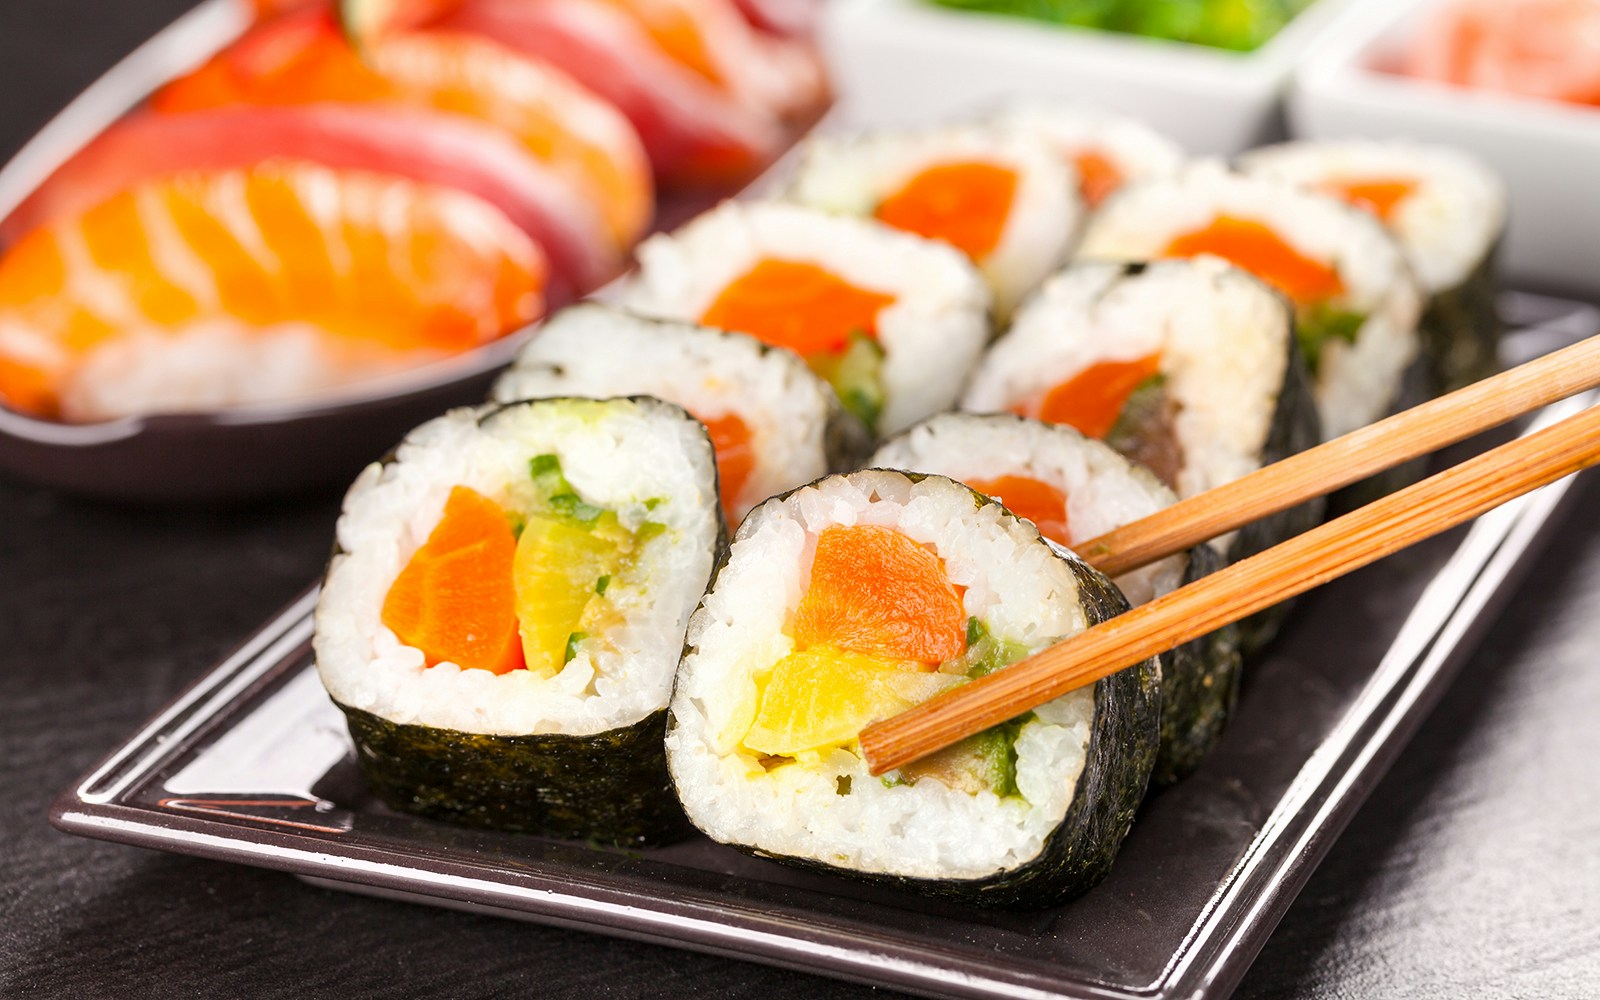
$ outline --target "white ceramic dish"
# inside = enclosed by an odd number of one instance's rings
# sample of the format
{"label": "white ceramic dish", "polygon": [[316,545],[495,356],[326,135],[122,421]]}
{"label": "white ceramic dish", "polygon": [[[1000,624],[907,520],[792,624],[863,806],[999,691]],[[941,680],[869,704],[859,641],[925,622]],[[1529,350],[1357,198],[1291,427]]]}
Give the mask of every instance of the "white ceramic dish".
{"label": "white ceramic dish", "polygon": [[1288,105],[1291,132],[1298,137],[1402,137],[1454,145],[1478,155],[1506,180],[1510,190],[1509,226],[1502,252],[1507,284],[1593,298],[1600,290],[1600,109],[1455,87],[1384,72],[1380,67],[1393,66],[1426,15],[1440,0],[1407,1],[1364,6],[1336,24],[1298,71]]}
{"label": "white ceramic dish", "polygon": [[1294,69],[1332,28],[1359,9],[1385,5],[1386,0],[1318,0],[1257,51],[1244,54],[1195,45],[1056,26],[1014,17],[941,9],[924,0],[833,0],[823,13],[822,42],[837,93],[851,122],[862,126],[907,125],[946,119],[1020,95],[1075,99],[1131,114],[1172,136],[1193,153],[1231,154],[1281,136],[1281,99]]}

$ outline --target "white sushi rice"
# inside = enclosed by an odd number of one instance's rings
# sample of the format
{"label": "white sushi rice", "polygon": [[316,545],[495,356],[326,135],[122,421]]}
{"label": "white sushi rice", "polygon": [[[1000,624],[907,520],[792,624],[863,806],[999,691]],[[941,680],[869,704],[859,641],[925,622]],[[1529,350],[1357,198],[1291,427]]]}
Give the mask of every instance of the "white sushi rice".
{"label": "white sushi rice", "polygon": [[1419,281],[1430,295],[1458,286],[1491,251],[1506,226],[1507,196],[1504,182],[1480,161],[1460,149],[1398,140],[1345,139],[1283,143],[1250,151],[1238,160],[1241,169],[1314,189],[1336,182],[1408,180],[1416,184],[1414,191],[1397,204],[1386,223],[1399,240]]}
{"label": "white sushi rice", "polygon": [[666,753],[685,810],[698,827],[718,841],[859,870],[917,877],[975,878],[1016,866],[1034,857],[1067,812],[1086,759],[1094,712],[1093,688],[1075,691],[1039,708],[1015,741],[1018,797],[953,790],[935,779],[895,785],[870,776],[863,760],[844,748],[808,754],[770,771],[740,742],[756,716],[759,694],[756,678],[789,652],[793,644],[782,628],[804,593],[817,534],[832,525],[876,524],[891,527],[932,548],[943,560],[951,582],[962,588],[966,613],[983,621],[995,636],[1037,648],[1087,627],[1074,573],[1042,541],[1033,527],[992,504],[976,508],[971,490],[936,476],[917,482],[898,472],[876,470],[832,477],[758,507],[741,527],[728,562],[690,625],[686,653],[674,692]]}
{"label": "white sushi rice", "polygon": [[871,217],[880,204],[925,170],[943,164],[977,162],[1010,169],[1018,181],[1010,209],[995,247],[975,261],[993,292],[997,313],[1004,317],[1066,257],[1077,237],[1083,212],[1075,167],[1040,137],[1024,131],[988,126],[946,126],[914,132],[878,132],[858,139],[819,136],[806,144],[788,194],[792,200],[830,212]]}
{"label": "white sushi rice", "polygon": [[1260,466],[1289,362],[1290,310],[1286,301],[1260,281],[1215,257],[1158,261],[1131,275],[1121,264],[1087,263],[1070,266],[1051,279],[1020,313],[1010,332],[985,355],[962,401],[963,409],[978,412],[1011,412],[1096,364],[1111,361],[1132,361],[1159,352],[1166,390],[1177,409],[1172,427],[1183,457],[1174,488],[1184,498],[1237,479]]}
{"label": "white sushi rice", "polygon": [[1160,256],[1175,237],[1204,228],[1220,215],[1263,223],[1300,254],[1335,267],[1346,292],[1336,305],[1366,316],[1353,344],[1332,338],[1324,346],[1313,388],[1326,437],[1338,436],[1384,416],[1396,401],[1404,373],[1420,351],[1416,329],[1423,297],[1398,245],[1375,218],[1338,200],[1268,178],[1234,173],[1218,160],[1195,161],[1174,178],[1144,183],[1124,190],[1093,217],[1075,257],[1080,260],[1140,261]]}
{"label": "white sushi rice", "polygon": [[[269,403],[291,403],[356,385],[361,381],[415,368],[447,357],[446,351],[395,351],[374,343],[331,340],[326,332],[306,323],[283,323],[251,328],[235,321],[216,318],[170,329],[130,324],[62,369],[58,390],[61,418],[78,423],[157,413],[202,412]],[[0,320],[0,352],[26,358],[7,343],[5,320]]]}
{"label": "white sushi rice", "polygon": [[874,431],[887,435],[953,405],[988,337],[989,294],[976,270],[953,248],[890,229],[872,221],[834,215],[796,205],[767,202],[726,202],[671,234],[652,237],[638,247],[638,271],[619,289],[618,304],[647,316],[697,322],[725,288],[765,258],[816,264],[859,288],[895,297],[878,315],[877,339],[885,354],[881,372],[887,399]]}
{"label": "white sushi rice", "polygon": [[[1137,466],[1101,442],[1089,439],[1070,427],[996,414],[947,413],[930,418],[882,445],[869,461],[871,466],[942,475],[966,483],[1016,475],[1033,479],[1063,492],[1070,545],[1075,545],[1170,506],[1178,498],[1147,469]],[[1115,582],[1134,606],[1176,589],[1181,584],[1187,558],[1176,555],[1118,577]]]}
{"label": "white sushi rice", "polygon": [[[333,560],[316,609],[314,649],[322,681],[335,702],[396,722],[493,735],[552,733],[586,735],[633,724],[665,706],[686,623],[711,571],[718,529],[711,448],[701,425],[670,404],[647,400],[566,400],[454,410],[415,429],[401,444],[393,462],[368,466],[347,494],[337,529],[338,553]],[[422,650],[405,645],[380,621],[384,600],[397,576],[436,525],[452,487],[465,485],[514,509],[531,499],[530,459],[541,454],[558,454],[563,473],[586,501],[615,510],[623,526],[636,531],[647,519],[667,529],[640,549],[636,568],[605,591],[624,623],[606,632],[607,643],[586,642],[560,672],[548,678],[524,669],[499,675],[446,662],[426,668]]]}
{"label": "white sushi rice", "polygon": [[491,399],[506,401],[553,396],[598,397],[650,395],[681,405],[692,414],[708,418],[736,414],[750,430],[754,464],[734,505],[735,522],[763,499],[823,476],[828,470],[826,442],[829,420],[838,408],[830,388],[791,352],[769,349],[750,337],[683,323],[646,319],[601,305],[587,304],[568,308],[551,317],[491,389]]}
{"label": "white sushi rice", "polygon": [[1124,185],[1175,175],[1186,161],[1186,153],[1175,141],[1136,119],[1092,106],[1067,104],[1022,103],[1004,110],[996,119],[998,126],[1040,136],[1069,161],[1084,153],[1101,155],[1116,168]]}

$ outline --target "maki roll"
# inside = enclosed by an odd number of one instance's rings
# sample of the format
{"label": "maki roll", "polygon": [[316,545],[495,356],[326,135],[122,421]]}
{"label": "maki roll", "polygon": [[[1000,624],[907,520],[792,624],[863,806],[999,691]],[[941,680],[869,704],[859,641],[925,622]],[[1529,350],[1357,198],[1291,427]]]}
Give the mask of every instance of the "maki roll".
{"label": "maki roll", "polygon": [[712,448],[703,427],[674,405],[643,398],[600,401],[560,399],[455,410],[412,431],[389,461],[367,468],[348,491],[337,527],[337,545],[315,613],[315,655],[322,682],[347,719],[360,770],[373,791],[393,808],[503,829],[633,846],[670,840],[686,830],[671,792],[661,750],[667,700],[686,622],[708,579],[723,538]]}
{"label": "maki roll", "polygon": [[1107,197],[1128,184],[1175,175],[1187,159],[1179,144],[1135,118],[1085,106],[1034,103],[1014,106],[998,116],[997,125],[1040,137],[1076,167],[1080,194],[1088,209],[1095,210]]}
{"label": "maki roll", "polygon": [[689,819],[712,839],[762,857],[974,903],[1001,906],[1052,906],[1094,885],[1108,870],[1147,785],[1158,739],[1159,691],[1155,661],[1147,661],[881,778],[870,776],[855,739],[863,727],[1016,660],[1127,609],[1115,586],[1070,554],[1053,550],[1033,527],[988,498],[944,477],[872,470],[830,477],[762,504],[747,517],[692,622],[674,690],[666,746],[671,775]]}
{"label": "maki roll", "polygon": [[1221,257],[1271,283],[1295,304],[1299,344],[1310,373],[1324,433],[1329,439],[1374,421],[1398,406],[1407,376],[1420,351],[1416,329],[1422,297],[1398,246],[1375,218],[1334,198],[1261,177],[1233,173],[1216,160],[1193,163],[1175,177],[1133,186],[1108,203],[1091,221],[1077,255],[1079,259],[1133,261],[1207,254]]}
{"label": "maki roll", "polygon": [[843,410],[830,387],[791,352],[769,348],[750,337],[689,324],[646,319],[598,304],[572,306],[551,317],[494,385],[490,398],[503,401],[540,397],[650,395],[681,405],[705,424],[716,449],[723,508],[730,524],[736,524],[759,501],[833,471],[851,468],[867,453],[869,442],[866,428]]}
{"label": "maki roll", "polygon": [[1496,308],[1498,283],[1494,260],[1506,226],[1507,196],[1503,182],[1486,166],[1465,152],[1453,148],[1396,141],[1334,140],[1318,142],[1292,142],[1251,151],[1240,160],[1241,168],[1337,196],[1378,216],[1396,237],[1428,299],[1420,323],[1423,348],[1440,391],[1455,389],[1492,373],[1497,368],[1497,347],[1503,327]]}
{"label": "maki roll", "polygon": [[638,270],[619,292],[621,306],[643,314],[741,332],[798,354],[834,388],[844,406],[878,435],[892,433],[953,405],[989,336],[987,292],[977,271],[951,247],[896,231],[872,221],[832,215],[793,204],[727,202],[670,235],[653,236],[638,248]]}
{"label": "maki roll", "polygon": [[[1171,505],[1178,498],[1147,470],[1066,425],[1050,425],[1013,416],[952,413],[935,416],[882,445],[870,460],[874,466],[945,475],[1003,502],[1013,514],[1031,520],[1045,538],[1069,548]],[[1237,698],[1241,661],[1238,626],[1230,625],[1161,656],[1161,739],[1152,777],[1154,784],[1169,784],[1193,771],[1220,736]],[[1211,546],[1202,545],[1118,577],[1114,582],[1135,607],[1221,568],[1222,558]]]}
{"label": "maki roll", "polygon": [[[1319,442],[1318,415],[1297,350],[1292,313],[1286,301],[1258,279],[1218,258],[1134,264],[1086,263],[1073,265],[1054,276],[1022,310],[1009,333],[987,352],[962,400],[962,409],[977,412],[1009,412],[1070,426],[1146,466],[1181,498],[1223,485]],[[1308,505],[1262,520],[1220,540],[1218,546],[1232,562],[1274,545],[1317,523],[1321,506]]]}
{"label": "maki roll", "polygon": [[[1181,498],[1203,493],[1316,444],[1320,438],[1318,415],[1297,346],[1290,305],[1263,282],[1215,257],[1137,264],[1085,263],[1071,266],[1052,278],[1020,312],[1010,332],[993,346],[981,362],[961,403],[964,410],[989,413],[1009,412],[1072,427],[1145,466]],[[1212,543],[1231,562],[1250,556],[1316,525],[1325,505],[1318,499],[1255,522]],[[1274,634],[1287,608],[1283,605],[1245,620],[1241,635],[1246,650],[1258,650]]]}
{"label": "maki roll", "polygon": [[973,126],[954,126],[902,133],[884,132],[858,139],[816,138],[806,145],[788,196],[795,201],[832,212],[873,217],[893,227],[953,245],[976,264],[989,284],[999,316],[1008,315],[1018,302],[1064,260],[1077,236],[1083,205],[1073,193],[1079,183],[1070,162],[1040,138],[1022,131]]}

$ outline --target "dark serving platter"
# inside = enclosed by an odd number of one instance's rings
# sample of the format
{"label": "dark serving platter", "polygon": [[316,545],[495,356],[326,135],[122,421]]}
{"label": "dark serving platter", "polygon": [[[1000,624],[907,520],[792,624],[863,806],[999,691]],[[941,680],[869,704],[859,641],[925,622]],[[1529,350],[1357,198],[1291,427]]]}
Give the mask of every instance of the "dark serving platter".
{"label": "dark serving platter", "polygon": [[[451,406],[481,400],[495,372],[506,364],[532,333],[525,329],[461,356],[301,402],[244,406],[216,412],[153,415],[77,425],[40,419],[0,406],[0,473],[75,493],[139,501],[210,501],[286,492],[352,478],[364,464],[394,445],[410,428]],[[242,33],[256,15],[251,0],[205,0],[121,60],[62,110],[0,169],[0,219],[8,215],[58,167],[104,129],[163,84],[200,63]]]}
{"label": "dark serving platter", "polygon": [[[142,502],[212,502],[285,493],[350,481],[366,463],[390,450],[409,430],[452,406],[481,403],[492,381],[537,330],[531,325],[457,356],[301,400],[240,406],[211,412],[157,414],[78,424],[42,419],[0,406],[0,474],[83,495]],[[254,0],[203,0],[195,7],[135,49],[70,102],[0,168],[0,222],[10,215],[59,167],[105,129],[167,82],[197,66],[241,35],[257,16]],[[655,226],[668,229],[711,205],[720,193],[708,190],[664,196],[657,202]]]}
{"label": "dark serving platter", "polygon": [[[1192,778],[1147,800],[1107,881],[1067,906],[1028,914],[971,909],[778,867],[698,838],[670,847],[635,852],[452,826],[389,811],[360,786],[342,719],[317,682],[309,651],[314,588],[280,613],[56,802],[51,820],[66,832],[287,871],[317,884],[662,943],[941,997],[1169,998],[1227,996],[1338,834],[1437,700],[1542,543],[1558,532],[1571,482],[1564,480],[1310,594],[1247,679],[1238,714],[1215,752]],[[1559,300],[1511,294],[1503,306],[1519,330],[1506,343],[1510,363],[1600,330],[1600,310]],[[1593,393],[1555,406],[1504,433],[1524,432],[1594,402]]]}

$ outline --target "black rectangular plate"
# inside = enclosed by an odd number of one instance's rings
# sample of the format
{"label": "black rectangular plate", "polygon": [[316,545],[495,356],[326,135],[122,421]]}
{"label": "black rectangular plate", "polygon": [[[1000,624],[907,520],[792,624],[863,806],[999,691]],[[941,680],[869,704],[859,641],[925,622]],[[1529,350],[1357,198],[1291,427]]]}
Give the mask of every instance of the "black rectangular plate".
{"label": "black rectangular plate", "polygon": [[[1014,914],[969,909],[782,868],[698,838],[666,849],[631,852],[457,827],[392,812],[368,796],[357,778],[341,716],[322,691],[310,662],[312,590],[304,594],[57,801],[52,821],[72,833],[289,871],[318,884],[476,910],[744,958],[933,996],[1126,998],[1221,997],[1230,992],[1318,861],[1419,724],[1559,519],[1571,481],[1563,481],[1310,594],[1247,680],[1238,714],[1215,752],[1192,778],[1147,800],[1109,878],[1085,896],[1054,911]],[[1507,341],[1509,363],[1596,331],[1600,312],[1579,303],[1512,294],[1504,307],[1519,330]],[[1585,396],[1548,409],[1535,422],[1546,423],[1593,401]]]}

